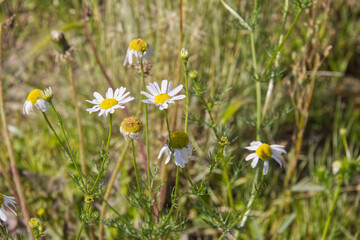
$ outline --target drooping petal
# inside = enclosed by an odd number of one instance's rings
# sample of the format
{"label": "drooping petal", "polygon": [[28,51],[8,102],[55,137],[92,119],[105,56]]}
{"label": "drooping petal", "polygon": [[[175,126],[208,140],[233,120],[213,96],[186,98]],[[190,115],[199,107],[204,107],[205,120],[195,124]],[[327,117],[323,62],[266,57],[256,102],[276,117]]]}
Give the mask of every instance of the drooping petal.
{"label": "drooping petal", "polygon": [[182,168],[186,167],[185,166],[185,165],[181,157],[181,155],[180,151],[175,149],[175,154],[174,152],[175,158],[175,163],[176,165],[181,167]]}
{"label": "drooping petal", "polygon": [[181,156],[185,164],[186,163],[188,162],[189,155],[188,157],[188,152],[186,148],[184,148],[180,150]]}
{"label": "drooping petal", "polygon": [[164,153],[167,148],[168,150],[168,146],[165,144],[160,151],[158,157],[158,159],[160,159]]}
{"label": "drooping petal", "polygon": [[263,171],[263,175],[267,175],[269,167],[269,161],[265,161],[264,164]]}
{"label": "drooping petal", "polygon": [[272,156],[276,161],[276,163],[277,161],[282,168],[282,163],[279,158],[275,155],[272,155]]}
{"label": "drooping petal", "polygon": [[258,162],[259,159],[260,158],[256,156],[253,160],[251,164],[251,167],[254,168],[255,168]]}

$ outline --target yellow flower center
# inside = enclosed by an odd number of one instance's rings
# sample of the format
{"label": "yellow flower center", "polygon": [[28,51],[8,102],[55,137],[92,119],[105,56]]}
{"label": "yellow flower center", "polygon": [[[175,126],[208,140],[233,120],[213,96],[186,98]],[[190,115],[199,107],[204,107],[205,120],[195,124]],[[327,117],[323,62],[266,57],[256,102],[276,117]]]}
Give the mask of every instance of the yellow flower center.
{"label": "yellow flower center", "polygon": [[269,159],[269,157],[270,159],[273,153],[271,147],[267,144],[263,144],[261,145],[260,145],[256,151],[256,153],[260,159],[264,160],[265,161]]}
{"label": "yellow flower center", "polygon": [[172,133],[171,134],[171,146],[176,149],[181,149],[185,147],[189,144],[189,138],[187,134],[185,132],[181,131],[176,131]]}
{"label": "yellow flower center", "polygon": [[39,98],[41,98],[41,96],[42,90],[38,89],[33,89],[35,90],[32,90],[29,94],[27,98],[27,101],[29,101],[34,105]]}
{"label": "yellow flower center", "polygon": [[170,98],[171,97],[167,94],[160,93],[162,94],[158,94],[155,98],[155,103],[161,104],[165,103],[166,100]]}
{"label": "yellow flower center", "polygon": [[130,44],[129,47],[130,50],[134,50],[138,52],[141,52],[142,53],[146,51],[148,47],[148,43],[142,39],[141,38],[133,40]]}
{"label": "yellow flower center", "polygon": [[109,99],[105,99],[101,102],[100,107],[100,108],[104,109],[108,109],[116,105],[117,103],[118,105],[118,101],[117,100],[112,98],[107,98]]}
{"label": "yellow flower center", "polygon": [[4,198],[2,194],[0,192],[0,204],[1,206],[4,202]]}
{"label": "yellow flower center", "polygon": [[124,132],[131,133],[136,133],[140,132],[143,128],[143,124],[142,124],[141,120],[135,117],[129,117],[124,119],[121,124],[121,127]]}

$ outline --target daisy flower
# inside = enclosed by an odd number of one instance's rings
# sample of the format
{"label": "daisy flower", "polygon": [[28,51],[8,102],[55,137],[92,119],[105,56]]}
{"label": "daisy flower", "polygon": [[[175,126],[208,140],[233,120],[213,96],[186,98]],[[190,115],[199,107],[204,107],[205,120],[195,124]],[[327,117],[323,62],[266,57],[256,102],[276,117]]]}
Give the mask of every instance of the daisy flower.
{"label": "daisy flower", "polygon": [[249,150],[255,151],[255,153],[252,153],[247,156],[245,160],[248,161],[252,159],[254,159],[253,160],[250,167],[255,168],[257,164],[259,159],[263,160],[264,162],[263,173],[265,176],[268,172],[269,164],[269,159],[272,158],[282,167],[282,163],[276,155],[277,154],[283,154],[281,153],[287,154],[286,149],[285,151],[285,146],[279,145],[270,145],[263,143],[259,141],[254,141],[250,143],[250,146],[246,147],[245,148]]}
{"label": "daisy flower", "polygon": [[132,96],[126,97],[131,93],[129,92],[125,93],[126,89],[125,87],[120,87],[115,90],[115,93],[112,88],[109,88],[106,93],[106,98],[104,99],[100,93],[94,91],[93,96],[96,98],[91,101],[87,100],[86,101],[95,105],[91,108],[88,108],[87,111],[88,111],[90,115],[91,113],[99,111],[98,117],[99,116],[103,115],[104,118],[106,118],[108,114],[108,113],[113,114],[115,110],[119,108],[123,109],[126,107],[122,105],[134,99]]}
{"label": "daisy flower", "polygon": [[154,56],[154,53],[152,48],[147,42],[140,38],[138,39],[136,39],[132,40],[127,50],[126,57],[123,64],[125,66],[128,62],[130,65],[133,64],[133,54],[139,64],[144,57],[148,60],[151,56]]}
{"label": "daisy flower", "polygon": [[6,212],[5,208],[3,207],[5,206],[9,209],[16,215],[15,211],[11,208],[12,206],[15,210],[15,206],[16,202],[14,201],[14,197],[10,197],[0,193],[0,219],[5,222],[6,222],[8,218]]}
{"label": "daisy flower", "polygon": [[165,152],[166,157],[165,164],[169,162],[171,157],[172,151],[171,149],[173,149],[173,154],[175,158],[175,162],[176,166],[181,166],[179,167],[184,168],[189,159],[189,155],[193,154],[192,153],[192,148],[189,139],[188,135],[185,132],[181,131],[176,131],[172,133],[171,134],[171,148],[170,148],[168,143],[164,145],[159,154],[158,159],[160,159]]}
{"label": "daisy flower", "polygon": [[50,107],[48,102],[42,98],[43,91],[39,89],[33,89],[28,95],[27,99],[24,104],[23,107],[23,114],[30,114],[31,112],[35,112],[34,107],[35,105],[36,109],[43,111],[41,112],[43,112],[47,111],[49,108]]}
{"label": "daisy flower", "polygon": [[128,117],[123,120],[121,124],[120,129],[121,134],[125,137],[126,140],[132,139],[134,140],[140,138],[141,135],[143,131],[143,125],[140,119],[135,117]]}
{"label": "daisy flower", "polygon": [[150,94],[144,91],[140,91],[142,92],[140,93],[148,98],[141,101],[145,103],[155,104],[155,106],[159,106],[159,110],[167,109],[169,103],[176,103],[173,101],[183,99],[187,96],[183,95],[180,95],[174,96],[179,93],[183,87],[184,86],[181,84],[172,90],[172,81],[169,82],[169,86],[167,80],[162,80],[161,85],[161,90],[157,82],[151,83],[149,83],[146,87],[150,93]]}

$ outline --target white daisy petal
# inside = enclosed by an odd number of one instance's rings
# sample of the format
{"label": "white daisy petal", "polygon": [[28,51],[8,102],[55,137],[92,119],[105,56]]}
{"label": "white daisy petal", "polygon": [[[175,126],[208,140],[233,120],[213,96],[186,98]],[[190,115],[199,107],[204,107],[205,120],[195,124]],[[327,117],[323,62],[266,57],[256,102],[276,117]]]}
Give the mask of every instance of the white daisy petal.
{"label": "white daisy petal", "polygon": [[161,93],[167,93],[167,87],[168,81],[166,80],[162,80],[161,83]]}
{"label": "white daisy petal", "polygon": [[146,87],[150,93],[154,96],[157,96],[159,94],[156,89],[152,84],[147,85]]}
{"label": "white daisy petal", "polygon": [[172,90],[172,81],[169,81],[168,90],[168,92],[171,92]]}
{"label": "white daisy petal", "polygon": [[164,153],[168,148],[167,144],[166,146],[165,144],[160,151],[158,157],[158,159],[160,159]]}
{"label": "white daisy petal", "polygon": [[251,165],[252,168],[255,168],[259,160],[259,157],[255,157],[252,162]]}
{"label": "white daisy petal", "polygon": [[95,98],[97,100],[101,102],[105,99],[97,92],[94,92],[93,95]]}
{"label": "white daisy petal", "polygon": [[263,171],[263,175],[267,175],[269,167],[269,161],[265,161],[264,164]]}
{"label": "white daisy petal", "polygon": [[159,86],[157,82],[155,82],[154,81],[153,86],[156,90],[158,94],[161,93],[160,87]]}
{"label": "white daisy petal", "polygon": [[110,86],[110,89],[109,87],[106,93],[106,98],[113,98],[114,94],[113,95],[113,90]]}
{"label": "white daisy petal", "polygon": [[282,163],[279,158],[275,155],[272,155],[272,156],[275,160],[278,164],[279,162],[280,167],[282,167]]}
{"label": "white daisy petal", "polygon": [[169,96],[172,97],[174,96],[182,90],[183,86],[181,83],[180,85],[176,87],[176,88],[169,92],[168,93]]}
{"label": "white daisy petal", "polygon": [[249,147],[244,147],[247,149],[252,151],[256,151],[258,148],[258,146],[247,146]]}
{"label": "white daisy petal", "polygon": [[248,161],[256,157],[258,155],[256,153],[252,153],[248,155],[245,160]]}
{"label": "white daisy petal", "polygon": [[179,150],[175,149],[175,154],[174,152],[175,159],[175,163],[176,165],[181,167],[182,168],[186,167],[185,166],[185,165],[182,159],[181,154]]}
{"label": "white daisy petal", "polygon": [[187,145],[189,155],[192,155],[192,147],[189,141],[188,147]]}

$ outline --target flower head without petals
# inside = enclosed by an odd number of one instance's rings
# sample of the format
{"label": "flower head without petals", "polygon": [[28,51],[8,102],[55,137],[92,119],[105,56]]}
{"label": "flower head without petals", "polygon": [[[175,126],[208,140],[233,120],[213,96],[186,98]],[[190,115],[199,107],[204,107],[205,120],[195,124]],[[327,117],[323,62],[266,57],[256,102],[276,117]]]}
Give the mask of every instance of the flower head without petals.
{"label": "flower head without petals", "polygon": [[6,213],[5,207],[6,207],[10,210],[16,215],[15,210],[14,212],[16,202],[14,201],[14,197],[7,196],[1,193],[0,194],[0,217],[1,221],[7,222],[8,217]]}
{"label": "flower head without petals", "polygon": [[248,155],[245,160],[248,161],[253,159],[253,160],[250,167],[255,168],[259,160],[260,159],[264,161],[263,173],[265,176],[268,172],[269,165],[269,161],[272,157],[282,168],[282,164],[280,160],[276,155],[279,154],[283,154],[281,153],[287,154],[286,149],[285,151],[285,146],[279,145],[270,145],[263,143],[259,141],[252,141],[249,147],[244,147],[249,150],[255,151],[255,152]]}
{"label": "flower head without petals", "polygon": [[150,93],[150,94],[144,91],[140,91],[142,92],[140,93],[148,98],[141,101],[149,104],[155,104],[155,106],[159,106],[160,111],[161,110],[166,109],[168,108],[168,104],[170,103],[174,104],[176,99],[177,100],[184,99],[185,95],[175,95],[180,92],[183,87],[184,86],[181,84],[172,90],[172,81],[169,82],[169,85],[167,80],[162,80],[161,85],[161,89],[159,86],[157,82],[151,83],[149,83],[146,87]]}
{"label": "flower head without petals", "polygon": [[117,88],[114,93],[113,88],[109,88],[107,92],[106,93],[106,98],[104,99],[101,94],[97,93],[99,92],[94,92],[93,96],[96,98],[92,100],[93,101],[87,100],[86,101],[95,105],[91,108],[88,108],[87,111],[88,111],[90,115],[91,113],[99,111],[98,117],[99,116],[103,115],[105,119],[109,113],[112,114],[116,111],[114,110],[119,108],[123,109],[126,107],[122,105],[134,99],[132,96],[126,97],[131,93],[129,92],[125,93],[126,89],[125,87],[119,87],[121,88]]}
{"label": "flower head without petals", "polygon": [[44,92],[40,89],[33,89],[28,95],[27,99],[24,104],[23,107],[23,114],[30,114],[31,112],[35,112],[35,108],[41,111],[44,112],[48,110],[50,106],[48,102],[42,98],[42,94],[44,94]]}
{"label": "flower head without petals", "polygon": [[152,47],[144,40],[140,38],[138,39],[136,39],[132,40],[127,50],[126,57],[123,64],[125,66],[128,62],[130,65],[133,64],[133,57],[134,55],[138,63],[140,63],[144,57],[145,58],[148,60],[152,55],[153,57],[154,53]]}
{"label": "flower head without petals", "polygon": [[158,159],[160,159],[165,152],[166,157],[165,164],[167,164],[170,160],[172,153],[171,151],[173,150],[173,154],[175,158],[175,162],[176,166],[181,166],[179,167],[184,168],[186,163],[188,163],[189,157],[192,153],[192,148],[189,139],[188,135],[185,132],[181,131],[176,131],[172,133],[171,134],[171,148],[170,148],[168,143],[164,145],[159,154]]}

